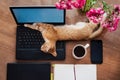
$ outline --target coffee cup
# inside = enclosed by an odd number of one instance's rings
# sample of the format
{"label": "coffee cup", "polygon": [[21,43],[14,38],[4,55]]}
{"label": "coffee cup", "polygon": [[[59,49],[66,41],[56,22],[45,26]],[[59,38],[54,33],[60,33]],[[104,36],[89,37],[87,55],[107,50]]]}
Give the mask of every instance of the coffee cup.
{"label": "coffee cup", "polygon": [[85,57],[87,53],[87,49],[89,46],[89,44],[86,44],[85,46],[81,44],[78,44],[74,46],[72,52],[72,54],[75,59],[81,59]]}

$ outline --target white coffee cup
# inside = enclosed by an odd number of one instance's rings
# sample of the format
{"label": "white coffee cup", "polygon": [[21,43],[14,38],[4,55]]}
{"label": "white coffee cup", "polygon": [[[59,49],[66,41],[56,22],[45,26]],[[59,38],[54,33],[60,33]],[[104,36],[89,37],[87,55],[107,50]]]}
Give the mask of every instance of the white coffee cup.
{"label": "white coffee cup", "polygon": [[75,59],[81,59],[85,57],[87,53],[87,49],[89,46],[89,44],[86,44],[85,46],[81,44],[78,44],[74,46],[72,52],[72,54]]}

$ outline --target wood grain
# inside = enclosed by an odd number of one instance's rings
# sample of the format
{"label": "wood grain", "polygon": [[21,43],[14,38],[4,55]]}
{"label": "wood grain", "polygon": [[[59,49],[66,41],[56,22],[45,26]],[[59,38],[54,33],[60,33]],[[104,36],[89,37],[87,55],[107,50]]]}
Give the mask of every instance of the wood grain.
{"label": "wood grain", "polygon": [[[7,63],[14,62],[43,62],[46,60],[30,61],[17,61],[15,58],[16,34],[16,24],[10,12],[9,7],[12,6],[24,6],[29,5],[29,6],[33,5],[37,6],[42,5],[50,5],[54,4],[54,3],[59,0],[0,0],[0,80],[6,80],[6,67]],[[97,80],[120,80],[120,47],[120,23],[118,29],[114,32],[109,32],[104,31],[102,35],[96,38],[97,39],[102,39],[103,41],[103,53],[104,55],[103,64],[97,65]],[[90,50],[88,47],[88,52],[85,58],[81,60],[75,60],[72,56],[71,52],[74,45],[79,43],[85,45],[85,44],[91,42],[89,41],[67,41],[66,46],[66,59],[63,61],[52,61],[50,60],[48,61],[54,64],[54,63],[58,63],[75,64],[91,64],[90,59]],[[75,10],[68,10],[66,14],[66,23],[69,24],[73,24],[77,22],[78,21],[85,21],[86,19],[82,16],[77,13],[77,10],[73,9]],[[120,4],[120,0],[104,0],[106,1],[110,4]]]}

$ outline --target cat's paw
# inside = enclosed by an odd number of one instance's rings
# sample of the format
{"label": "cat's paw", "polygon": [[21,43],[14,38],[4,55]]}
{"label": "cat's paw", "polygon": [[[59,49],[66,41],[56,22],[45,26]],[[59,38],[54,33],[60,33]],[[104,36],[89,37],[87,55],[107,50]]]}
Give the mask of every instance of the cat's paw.
{"label": "cat's paw", "polygon": [[41,51],[45,52],[46,54],[49,50],[49,47],[45,42],[41,47]]}
{"label": "cat's paw", "polygon": [[38,24],[36,23],[31,24],[34,26],[35,26]]}
{"label": "cat's paw", "polygon": [[55,52],[50,53],[55,57],[57,56],[56,50]]}
{"label": "cat's paw", "polygon": [[24,24],[25,27],[28,27],[28,24]]}
{"label": "cat's paw", "polygon": [[44,43],[41,47],[41,51],[43,51],[43,52],[52,54],[55,58],[57,55],[55,48],[55,47],[52,46],[48,43]]}

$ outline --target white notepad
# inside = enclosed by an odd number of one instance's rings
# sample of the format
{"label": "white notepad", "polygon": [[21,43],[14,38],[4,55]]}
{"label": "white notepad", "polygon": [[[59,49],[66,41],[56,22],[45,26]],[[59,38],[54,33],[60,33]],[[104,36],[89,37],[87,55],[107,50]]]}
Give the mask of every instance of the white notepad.
{"label": "white notepad", "polygon": [[75,64],[77,65],[71,64],[55,64],[54,69],[54,80],[97,80],[96,65],[86,64]]}

